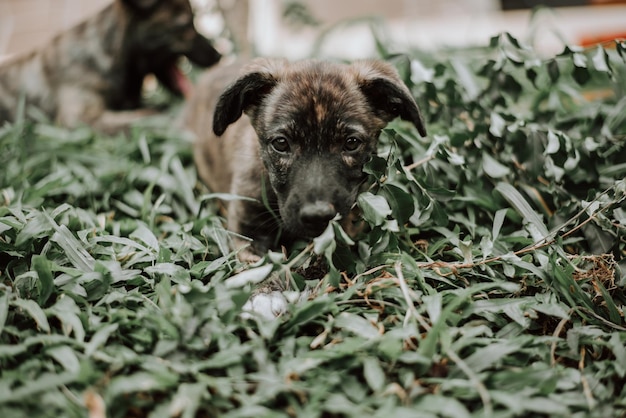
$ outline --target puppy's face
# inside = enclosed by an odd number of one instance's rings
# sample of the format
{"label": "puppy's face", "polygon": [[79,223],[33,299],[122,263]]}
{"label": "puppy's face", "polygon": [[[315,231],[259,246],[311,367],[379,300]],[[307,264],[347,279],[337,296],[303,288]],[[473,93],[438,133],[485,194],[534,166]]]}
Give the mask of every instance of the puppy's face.
{"label": "puppy's face", "polygon": [[123,6],[126,7],[132,17],[129,49],[133,50],[137,66],[141,67],[147,73],[154,73],[165,86],[174,93],[182,94],[178,85],[179,72],[175,68],[176,62],[181,56],[185,56],[194,64],[204,67],[211,66],[220,60],[221,56],[209,40],[196,31],[194,24],[194,16],[189,0],[120,0]]}
{"label": "puppy's face", "polygon": [[253,125],[260,141],[261,157],[267,170],[272,188],[276,194],[281,217],[288,231],[310,237],[319,235],[337,213],[346,217],[364,179],[363,166],[375,150],[377,138],[384,121],[376,115],[361,91],[346,74],[321,67],[299,73],[296,77],[287,77],[277,84],[258,109],[253,120]]}
{"label": "puppy's face", "polygon": [[292,64],[281,61],[258,61],[247,69],[243,76],[226,90],[218,102],[214,118],[214,132],[219,135],[244,112],[249,116],[259,141],[261,158],[268,174],[271,189],[276,196],[281,218],[286,230],[295,236],[312,237],[319,235],[336,215],[346,217],[355,201],[364,179],[363,167],[375,151],[380,130],[393,118],[400,116],[413,122],[424,135],[424,126],[415,101],[390,66],[379,61],[370,61],[347,65],[313,61],[304,61]]}

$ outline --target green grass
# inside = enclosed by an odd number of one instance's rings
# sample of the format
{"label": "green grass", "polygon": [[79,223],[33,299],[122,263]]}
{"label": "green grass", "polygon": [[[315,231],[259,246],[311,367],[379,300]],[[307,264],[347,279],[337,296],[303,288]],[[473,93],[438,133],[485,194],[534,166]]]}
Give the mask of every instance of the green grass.
{"label": "green grass", "polygon": [[[392,55],[381,46],[381,54],[395,63],[425,112],[430,137],[422,140],[409,125],[395,120],[381,135],[380,154],[367,165],[372,187],[358,199],[369,229],[353,242],[334,224],[311,245],[302,243],[268,257],[248,271],[227,248],[228,235],[217,212],[217,200],[198,184],[188,140],[166,125],[136,127],[130,133],[106,138],[87,129],[69,131],[44,123],[17,122],[0,128],[0,417],[99,417],[103,406],[108,417],[522,417],[626,417],[625,231],[626,227],[626,43],[583,51],[568,50],[547,60],[505,34],[483,49],[451,53]],[[271,270],[295,288],[314,287],[315,294],[274,321],[243,319],[239,313],[254,288],[232,284],[265,276]]]}

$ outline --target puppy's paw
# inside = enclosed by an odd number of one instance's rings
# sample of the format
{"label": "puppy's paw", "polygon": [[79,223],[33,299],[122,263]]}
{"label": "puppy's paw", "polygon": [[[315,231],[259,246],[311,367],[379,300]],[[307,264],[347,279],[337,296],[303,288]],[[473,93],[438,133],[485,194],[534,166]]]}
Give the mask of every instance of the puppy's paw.
{"label": "puppy's paw", "polygon": [[233,237],[233,245],[237,250],[237,257],[241,262],[249,265],[257,263],[262,257],[262,252],[258,251],[252,246],[251,242],[243,239],[239,237]]}
{"label": "puppy's paw", "polygon": [[246,302],[242,308],[242,317],[246,319],[257,317],[261,317],[267,320],[275,319],[287,311],[289,303],[296,303],[307,300],[311,293],[308,288],[301,292],[293,291],[279,291],[277,290],[264,292],[260,292],[254,295]]}
{"label": "puppy's paw", "polygon": [[246,302],[242,308],[243,312],[242,317],[246,318],[261,317],[268,320],[274,319],[282,314],[287,310],[288,302],[282,292],[278,291],[274,291],[267,293],[259,293],[253,296]]}

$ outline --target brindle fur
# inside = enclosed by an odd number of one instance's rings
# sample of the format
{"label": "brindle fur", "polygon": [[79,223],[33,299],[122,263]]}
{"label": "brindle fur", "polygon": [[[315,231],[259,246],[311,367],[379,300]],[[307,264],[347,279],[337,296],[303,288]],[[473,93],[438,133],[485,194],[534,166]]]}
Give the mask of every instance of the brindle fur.
{"label": "brindle fur", "polygon": [[151,73],[167,88],[175,94],[182,94],[174,69],[178,59],[183,56],[199,66],[208,67],[219,61],[220,55],[206,39],[194,29],[192,10],[188,0],[116,0],[98,14],[57,36],[43,47],[0,66],[0,124],[5,120],[14,120],[20,98],[24,97],[27,105],[34,105],[58,123],[71,127],[84,123],[104,129],[115,129],[151,112],[141,108],[141,93],[144,77]]}
{"label": "brindle fur", "polygon": [[[344,226],[349,226],[351,209],[364,182],[363,166],[376,151],[377,140],[382,128],[394,118],[400,117],[413,123],[422,135],[426,134],[421,114],[412,96],[391,65],[377,60],[356,62],[350,65],[311,60],[290,63],[282,60],[258,59],[244,67],[239,78],[232,82],[233,75],[238,73],[237,65],[221,66],[208,71],[200,80],[186,108],[185,123],[195,135],[195,161],[201,178],[213,192],[231,193],[255,200],[234,200],[228,204],[227,220],[229,230],[253,239],[252,247],[240,252],[240,258],[254,260],[272,246],[279,226],[284,229],[281,244],[296,238],[311,238],[320,234],[337,213],[342,217]],[[279,215],[278,223],[262,202],[264,189],[271,208]],[[286,138],[289,150],[276,149],[276,138]],[[246,245],[245,241],[239,239],[234,241],[237,248]],[[352,137],[356,139],[358,147],[354,150]]]}

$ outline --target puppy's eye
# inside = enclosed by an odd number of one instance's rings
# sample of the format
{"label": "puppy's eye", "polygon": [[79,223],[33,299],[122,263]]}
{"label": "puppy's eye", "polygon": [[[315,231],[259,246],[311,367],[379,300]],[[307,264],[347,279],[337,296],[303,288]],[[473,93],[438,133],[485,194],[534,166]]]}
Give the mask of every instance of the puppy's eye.
{"label": "puppy's eye", "polygon": [[274,139],[270,142],[270,145],[273,149],[275,151],[282,154],[288,153],[290,151],[290,147],[289,143],[287,139],[283,137],[279,137]]}
{"label": "puppy's eye", "polygon": [[363,142],[361,139],[355,137],[351,137],[346,140],[346,141],[344,145],[344,151],[351,152],[358,150],[361,146]]}

